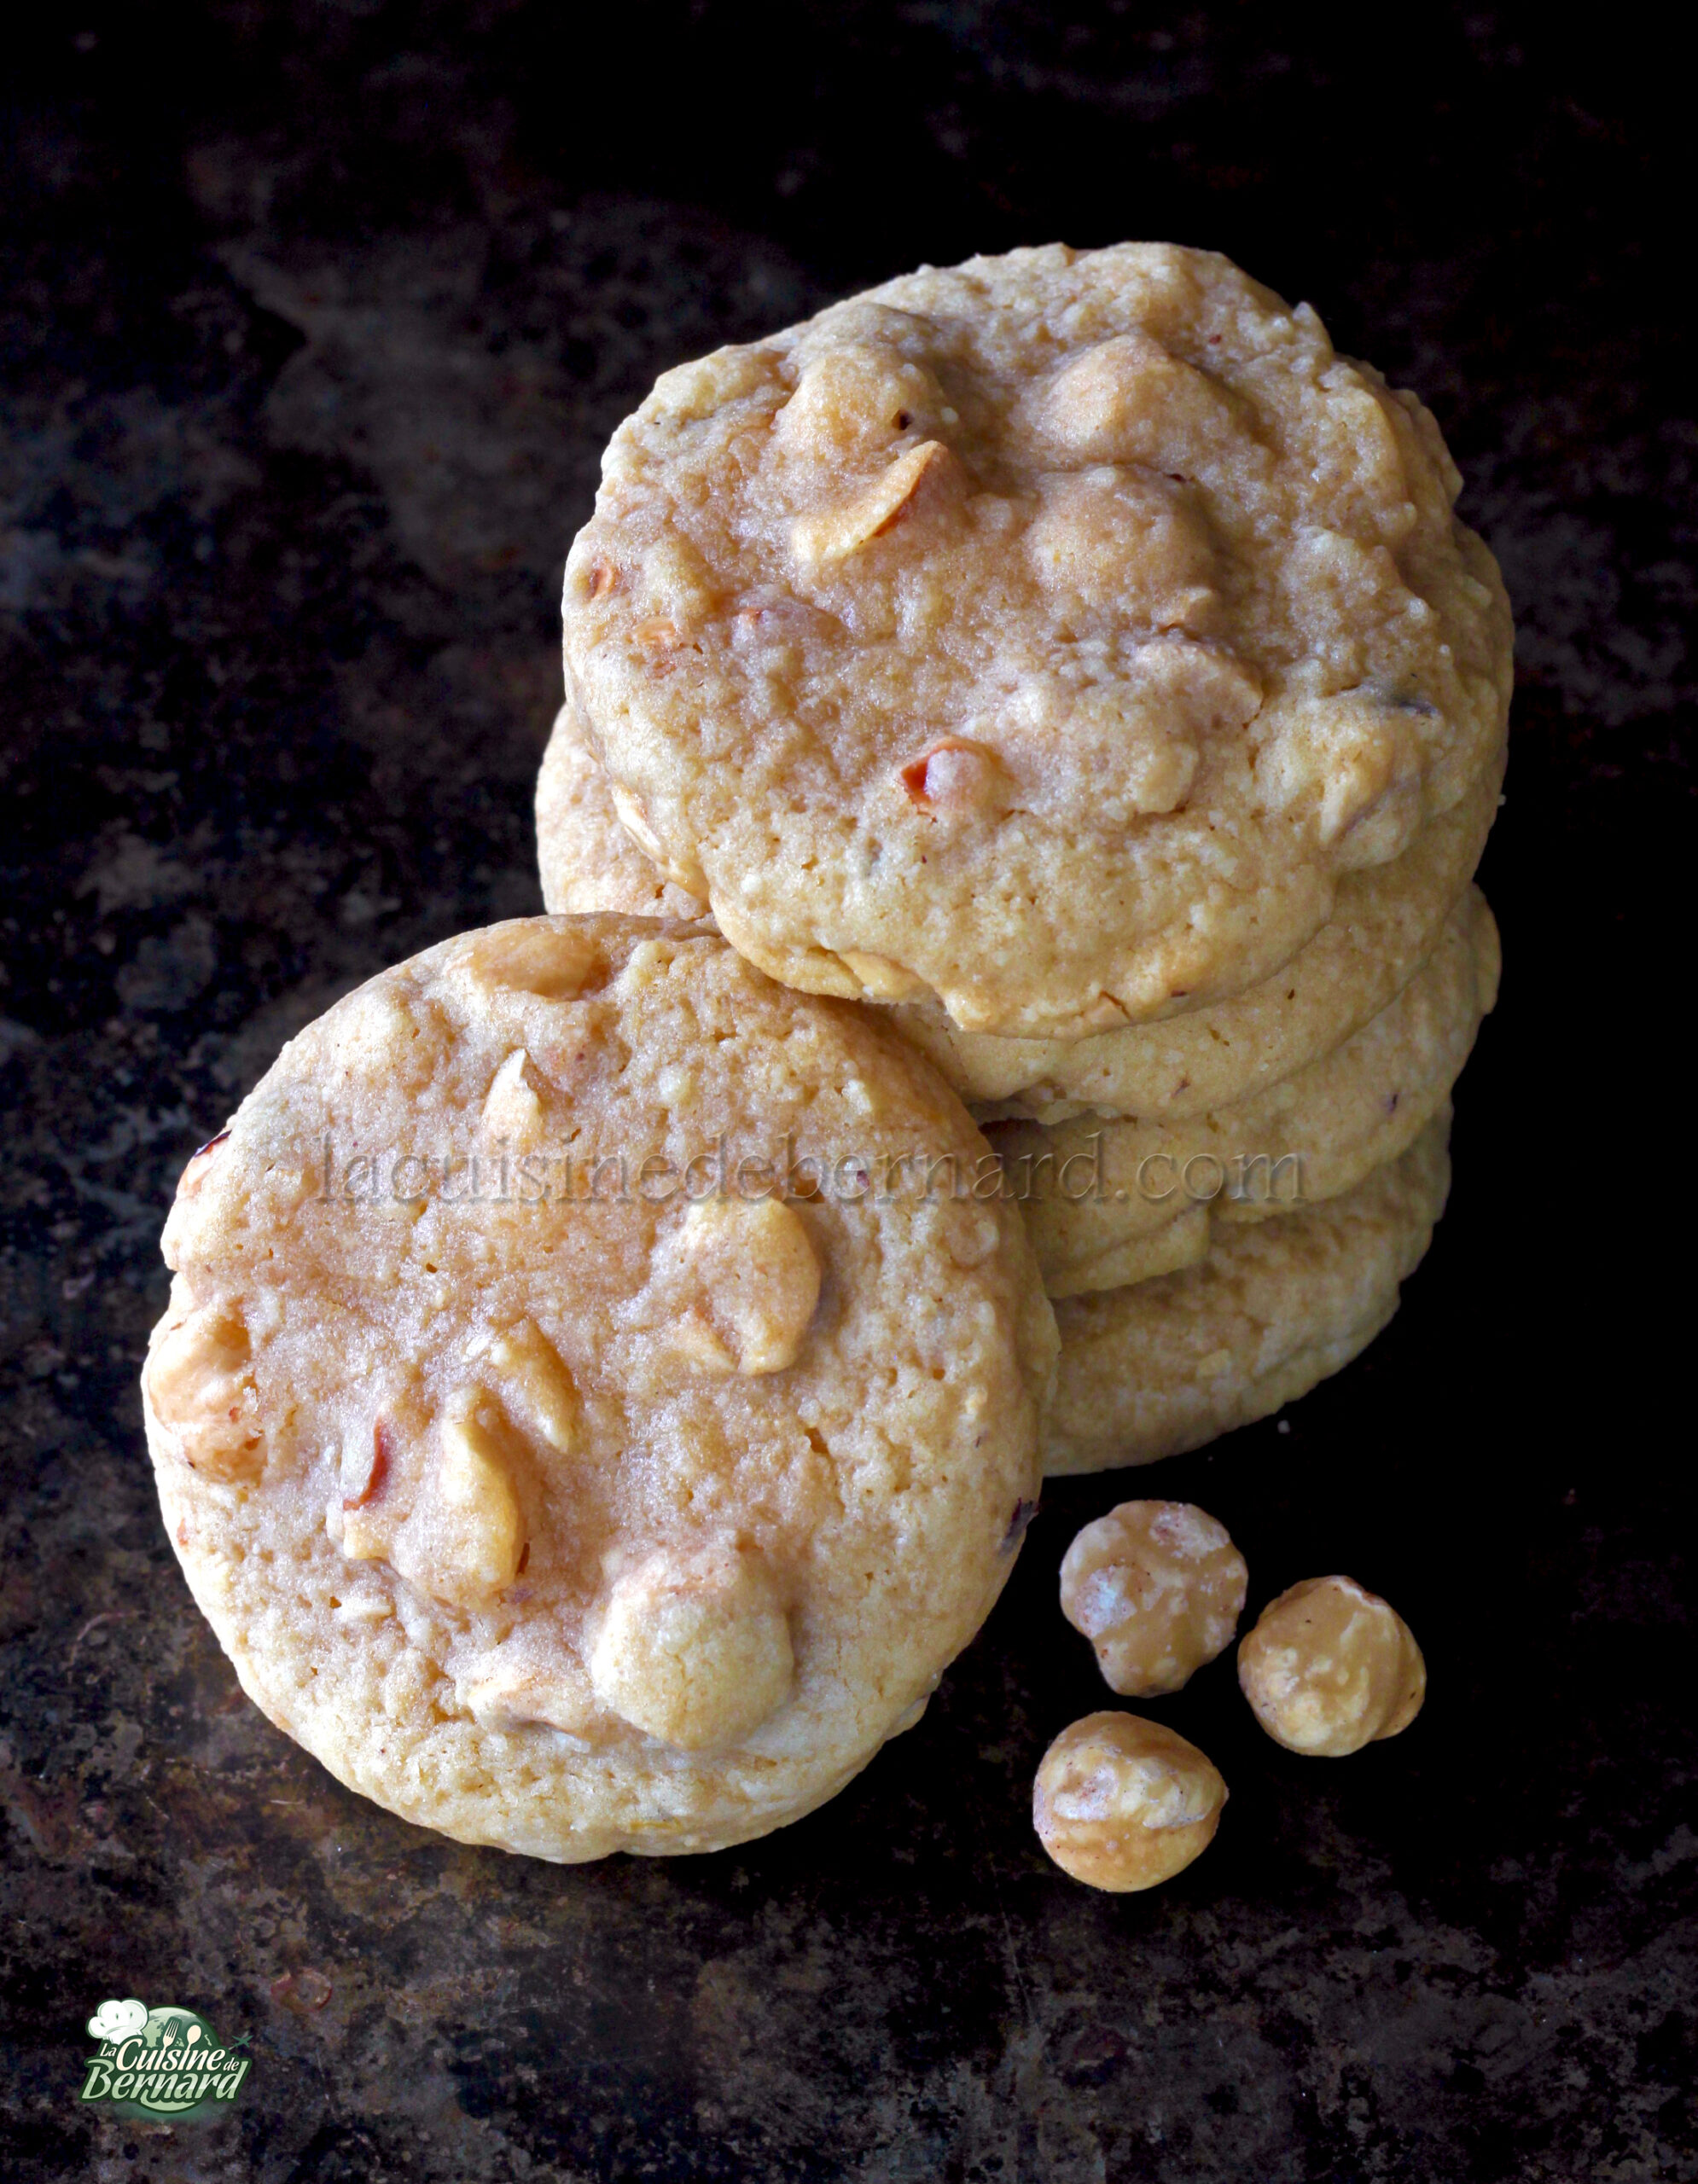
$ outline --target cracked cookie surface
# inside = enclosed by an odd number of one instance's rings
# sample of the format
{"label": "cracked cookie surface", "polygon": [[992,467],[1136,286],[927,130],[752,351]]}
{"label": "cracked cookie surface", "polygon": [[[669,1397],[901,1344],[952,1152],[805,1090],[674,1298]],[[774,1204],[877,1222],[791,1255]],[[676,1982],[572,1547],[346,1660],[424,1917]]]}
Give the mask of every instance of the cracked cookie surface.
{"label": "cracked cookie surface", "polygon": [[968,1176],[989,1156],[970,1119],[924,1061],[875,1018],[775,985],[701,926],[611,916],[521,920],[448,942],[369,982],[292,1041],[219,1138],[189,1164],[165,1235],[173,1290],[142,1376],[148,1438],[168,1527],[192,1589],[254,1700],[345,1781],[403,1815],[456,1837],[559,1860],[713,1848],[759,1834],[823,1803],[908,1720],[984,1618],[1011,1565],[1037,1473],[1038,1402],[1054,1363],[1055,1328],[1014,1209],[933,1187],[890,1159],[954,1159]]}
{"label": "cracked cookie surface", "polygon": [[1335,353],[1320,323],[1208,253],[1132,244],[1084,254],[1057,246],[906,276],[762,341],[668,372],[609,445],[596,511],[569,556],[563,601],[567,676],[628,830],[745,954],[789,985],[860,998],[937,1001],[967,1031],[1073,1039],[1223,1000],[1272,974],[1327,921],[1341,875],[1389,863],[1464,797],[1501,749],[1509,690],[1509,612],[1490,553],[1451,514],[1459,478],[1421,404]]}

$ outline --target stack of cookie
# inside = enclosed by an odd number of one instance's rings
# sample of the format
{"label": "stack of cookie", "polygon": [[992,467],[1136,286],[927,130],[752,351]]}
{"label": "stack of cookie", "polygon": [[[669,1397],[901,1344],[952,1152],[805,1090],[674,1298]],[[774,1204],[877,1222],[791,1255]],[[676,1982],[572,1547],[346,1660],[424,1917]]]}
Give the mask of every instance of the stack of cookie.
{"label": "stack of cookie", "polygon": [[1451,1091],[1497,983],[1496,930],[1471,879],[1500,796],[1510,678],[1509,609],[1490,552],[1451,513],[1461,479],[1419,402],[1335,354],[1322,325],[1210,253],[1130,245],[1085,254],[1055,247],[898,279],[782,334],[668,372],[608,447],[596,512],[571,550],[563,595],[567,695],[538,788],[540,863],[550,909],[701,916],[775,980],[887,1010],[989,1130],[1025,1211],[1063,1337],[1048,1467],[1075,1471],[1172,1454],[1279,1406],[1349,1359],[1385,1324],[1445,1203]]}
{"label": "stack of cookie", "polygon": [[567,691],[538,799],[547,916],[462,936],[379,975],[299,1035],[183,1174],[163,1242],[175,1279],[142,1377],[148,1435],[167,1525],[189,1582],[254,1700],[350,1785],[447,1833],[561,1860],[740,1843],[811,1810],[908,1726],[999,1594],[1034,1505],[1040,1472],[1157,1457],[1274,1407],[1344,1361],[1385,1321],[1445,1199],[1449,1092],[1496,984],[1496,936],[1469,880],[1498,796],[1508,695],[1509,621],[1490,555],[1450,514],[1457,478],[1425,412],[1333,354],[1322,328],[1211,256],[1132,247],[1029,252],[896,282],[791,332],[669,373],[615,437],[565,583]]}

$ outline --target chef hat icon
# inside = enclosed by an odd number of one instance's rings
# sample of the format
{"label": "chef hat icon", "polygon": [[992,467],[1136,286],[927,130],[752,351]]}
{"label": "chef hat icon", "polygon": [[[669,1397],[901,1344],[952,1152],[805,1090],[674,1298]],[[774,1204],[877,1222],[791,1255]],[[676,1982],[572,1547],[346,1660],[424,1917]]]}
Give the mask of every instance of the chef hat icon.
{"label": "chef hat icon", "polygon": [[88,2023],[89,2035],[96,2039],[119,2041],[140,2032],[146,2024],[148,2013],[146,2005],[137,1999],[105,2000]]}

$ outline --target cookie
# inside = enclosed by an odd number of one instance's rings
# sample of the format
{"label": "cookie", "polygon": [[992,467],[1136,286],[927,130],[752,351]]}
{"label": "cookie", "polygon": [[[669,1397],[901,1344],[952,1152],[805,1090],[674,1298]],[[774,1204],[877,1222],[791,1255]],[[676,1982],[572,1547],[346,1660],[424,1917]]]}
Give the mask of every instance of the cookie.
{"label": "cookie", "polygon": [[1023,1209],[1051,1298],[1124,1286],[1201,1259],[1222,1224],[1243,1224],[1338,1197],[1409,1147],[1448,1099],[1496,996],[1501,961],[1497,929],[1483,896],[1471,888],[1427,964],[1386,1009],[1332,1054],[1247,1102],[1180,1121],[1081,1118],[1054,1128],[1021,1123],[991,1127],[1013,1192]]}
{"label": "cookie", "polygon": [[1062,1345],[1056,1392],[1046,1428],[1045,1470],[1054,1476],[1144,1463],[1186,1451],[1278,1409],[1351,1361],[1395,1314],[1399,1286],[1422,1258],[1449,1192],[1448,1113],[1435,1118],[1409,1151],[1338,1199],[1250,1227],[1218,1230],[1202,1263],[1136,1287],[1067,1298],[1056,1307]]}
{"label": "cookie", "polygon": [[798,988],[895,1002],[933,997],[963,1029],[1074,1038],[1224,1000],[1271,976],[1328,920],[1342,874],[1391,863],[1497,761],[1511,677],[1509,610],[1490,553],[1451,514],[1459,478],[1422,405],[1335,354],[1321,325],[1208,253],[1131,244],[1085,254],[1054,246],[898,279],[759,344],[725,349],[666,374],[608,448],[596,512],[571,549],[563,595],[566,672],[630,830],[747,957]]}
{"label": "cookie", "polygon": [[762,1834],[826,1800],[917,1712],[1006,1579],[1035,1487],[1039,1404],[1054,1359],[1055,1328],[1015,1211],[885,1165],[917,1146],[971,1172],[987,1154],[968,1116],[924,1062],[870,1014],[777,988],[701,927],[614,917],[517,921],[448,942],[371,981],[293,1041],[220,1137],[189,1164],[164,1236],[173,1290],[143,1373],[148,1435],[164,1513],[191,1588],[256,1703],[345,1782],[405,1817],[455,1837],[557,1860],[711,1849]]}

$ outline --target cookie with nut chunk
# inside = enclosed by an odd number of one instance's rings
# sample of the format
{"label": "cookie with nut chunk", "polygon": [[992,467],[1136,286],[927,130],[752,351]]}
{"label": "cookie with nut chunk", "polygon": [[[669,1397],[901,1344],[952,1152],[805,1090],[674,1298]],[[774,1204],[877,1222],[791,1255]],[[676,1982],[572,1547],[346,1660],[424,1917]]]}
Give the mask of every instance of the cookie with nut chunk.
{"label": "cookie with nut chunk", "polygon": [[1343,875],[1394,861],[1498,762],[1511,680],[1509,609],[1490,552],[1452,514],[1460,478],[1420,402],[1336,354],[1313,311],[1288,306],[1216,254],[1128,244],[1088,253],[1055,246],[905,276],[759,341],[667,372],[608,448],[595,514],[572,548],[563,595],[567,677],[628,832],[748,957],[793,986],[857,997],[936,1002],[966,1031],[1069,1040],[1196,1008],[1265,980],[1326,922]]}
{"label": "cookie with nut chunk", "polygon": [[823,1803],[919,1713],[945,1668],[980,1623],[1010,1569],[1038,1478],[1038,1404],[1054,1367],[1055,1328],[1017,1214],[974,1186],[989,1157],[968,1115],[920,1056],[865,1013],[777,987],[701,926],[608,916],[520,920],[447,942],[370,981],[293,1040],[223,1134],[189,1164],[164,1235],[173,1287],[142,1375],[148,1438],[166,1523],[191,1588],[256,1703],[346,1782],[402,1815],[456,1837],[557,1860],[711,1849],[762,1834]]}

